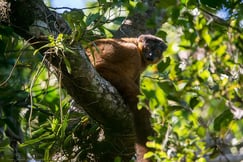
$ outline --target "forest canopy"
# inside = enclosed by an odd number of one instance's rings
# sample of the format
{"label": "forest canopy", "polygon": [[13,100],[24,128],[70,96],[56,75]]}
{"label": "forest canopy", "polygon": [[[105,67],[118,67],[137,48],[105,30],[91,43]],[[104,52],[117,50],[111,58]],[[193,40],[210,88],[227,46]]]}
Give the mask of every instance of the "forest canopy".
{"label": "forest canopy", "polygon": [[[0,0],[0,139],[0,161],[7,161],[11,159],[15,161],[37,160],[48,161],[98,161],[105,157],[106,150],[117,148],[116,156],[113,160],[117,162],[122,161],[123,142],[129,145],[134,137],[134,133],[131,115],[124,104],[123,100],[113,86],[98,75],[85,56],[84,48],[92,41],[101,38],[137,37],[141,34],[152,34],[166,41],[168,47],[161,60],[158,64],[148,67],[140,79],[140,91],[138,108],[147,107],[151,112],[151,122],[155,135],[148,139],[147,146],[152,149],[144,156],[155,161],[238,161],[243,159],[242,145],[243,139],[243,0],[183,0],[179,1],[135,0],[102,0],[87,2],[86,8],[69,8],[64,6],[60,8],[53,8],[49,2],[40,0]],[[126,151],[132,155],[130,160],[135,160],[134,149]],[[64,13],[56,13],[60,9],[65,9]]]}

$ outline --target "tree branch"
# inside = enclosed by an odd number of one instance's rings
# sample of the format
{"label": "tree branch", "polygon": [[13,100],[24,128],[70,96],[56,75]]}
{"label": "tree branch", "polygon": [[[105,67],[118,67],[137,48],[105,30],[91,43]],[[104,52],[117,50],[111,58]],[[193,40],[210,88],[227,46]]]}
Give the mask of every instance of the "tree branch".
{"label": "tree branch", "polygon": [[[54,69],[58,76],[61,76],[61,82],[63,86],[72,97],[77,104],[81,105],[90,116],[101,124],[102,124],[106,132],[107,138],[115,145],[120,147],[118,150],[127,155],[127,151],[131,151],[130,147],[133,148],[135,137],[131,113],[124,103],[117,91],[110,83],[105,80],[96,72],[85,54],[85,52],[79,44],[75,44],[71,46],[65,45],[65,46],[72,50],[59,49],[59,53],[55,53],[52,48],[48,45],[49,41],[47,36],[52,35],[56,38],[60,33],[69,34],[71,30],[65,21],[56,13],[48,9],[41,0],[1,0],[0,5],[1,11],[6,11],[5,14],[0,15],[0,23],[3,25],[7,25],[12,27],[16,33],[22,37],[31,44],[34,48],[39,50],[42,55],[46,55],[46,60]],[[67,60],[70,65],[68,67],[63,60]],[[127,134],[133,138],[121,138],[122,136],[127,137]],[[120,145],[122,139],[124,144],[125,145]]]}
{"label": "tree branch", "polygon": [[207,158],[205,159],[209,162],[230,162],[228,161],[232,162],[230,161],[234,162],[238,162],[242,160],[243,159],[243,155],[241,154],[237,155],[229,154],[223,154],[225,155],[220,155],[214,158],[214,159]]}
{"label": "tree branch", "polygon": [[[159,29],[159,28],[163,22],[163,20],[165,16],[165,10],[156,8],[155,5],[158,1],[156,0],[142,0],[142,2],[141,2],[144,8],[146,8],[145,12],[137,12],[140,10],[135,8],[133,12],[129,13],[129,14],[120,27],[116,32],[114,35],[116,38],[127,37],[136,37],[142,34],[155,34],[157,29]],[[151,28],[148,27],[147,22],[148,20],[152,21],[155,26],[154,26]],[[156,16],[156,18],[152,19],[153,16]]]}

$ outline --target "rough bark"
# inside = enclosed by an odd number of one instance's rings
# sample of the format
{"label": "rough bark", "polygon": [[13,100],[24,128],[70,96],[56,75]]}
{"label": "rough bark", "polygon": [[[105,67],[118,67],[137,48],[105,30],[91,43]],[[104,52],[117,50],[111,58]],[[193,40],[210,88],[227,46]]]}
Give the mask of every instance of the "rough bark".
{"label": "rough bark", "polygon": [[[5,11],[0,16],[0,21],[1,25],[7,25],[13,28],[14,32],[21,36],[32,45],[35,49],[39,49],[41,54],[54,69],[61,80],[59,80],[70,96],[71,95],[77,104],[81,105],[90,116],[102,125],[105,131],[106,139],[110,142],[113,147],[110,151],[116,156],[119,155],[125,157],[133,155],[134,151],[134,144],[135,136],[131,114],[115,88],[110,83],[105,80],[96,72],[86,56],[85,53],[80,44],[76,44],[69,46],[68,44],[64,45],[74,52],[60,49],[59,53],[55,53],[51,47],[47,46],[49,42],[48,37],[50,34],[56,37],[61,33],[69,34],[71,30],[64,20],[56,13],[49,10],[41,0],[1,0],[0,5],[1,11]],[[69,65],[66,65],[64,60],[68,61]]]}
{"label": "rough bark", "polygon": [[[126,158],[130,158],[134,153],[133,145],[134,145],[135,136],[132,116],[122,99],[114,87],[100,76],[94,69],[88,60],[80,44],[75,44],[71,46],[66,43],[66,47],[70,48],[74,52],[66,51],[65,50],[59,53],[54,53],[51,47],[42,48],[49,43],[48,36],[51,35],[57,37],[59,33],[70,34],[71,30],[64,20],[58,14],[53,11],[50,11],[44,4],[42,0],[0,0],[0,8],[2,12],[0,15],[0,21],[1,25],[7,25],[12,27],[16,33],[22,37],[32,45],[36,49],[40,49],[40,52],[46,60],[55,70],[63,86],[76,102],[94,119],[102,125],[105,131],[106,138],[113,147],[110,151],[113,152],[114,156],[119,155]],[[133,11],[128,17],[121,26],[119,30],[115,33],[115,37],[128,37],[136,36],[147,33],[152,34],[156,33],[156,28],[150,29],[147,28],[145,20],[149,19],[153,13],[155,1],[145,0],[143,2],[147,7],[147,11],[144,13]],[[70,62],[68,66],[65,64],[64,59]],[[161,22],[156,25],[160,26]]]}

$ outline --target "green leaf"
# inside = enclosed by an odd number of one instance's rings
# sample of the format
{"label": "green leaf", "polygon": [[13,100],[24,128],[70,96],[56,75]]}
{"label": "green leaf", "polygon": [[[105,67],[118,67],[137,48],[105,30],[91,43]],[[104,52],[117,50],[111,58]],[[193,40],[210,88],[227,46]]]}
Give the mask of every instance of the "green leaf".
{"label": "green leaf", "polygon": [[80,9],[72,9],[72,10],[68,12],[66,11],[62,14],[69,22],[79,24],[82,20],[85,15],[83,11]]}
{"label": "green leaf", "polygon": [[115,24],[119,25],[122,24],[123,20],[124,21],[126,17],[117,17],[115,18],[114,18],[112,22]]}
{"label": "green leaf", "polygon": [[72,141],[72,135],[68,135],[65,139],[64,142],[64,146],[69,146]]}
{"label": "green leaf", "polygon": [[198,97],[193,97],[190,101],[190,107],[193,109],[200,101],[199,102]]}
{"label": "green leaf", "polygon": [[168,57],[167,56],[165,62],[161,61],[158,65],[157,63],[157,66],[159,72],[163,72],[170,64],[170,58]]}
{"label": "green leaf", "polygon": [[165,82],[159,82],[158,84],[160,88],[161,89],[167,94],[169,94],[175,92],[176,90],[173,84],[174,83],[172,83],[168,81],[163,81]]}
{"label": "green leaf", "polygon": [[115,157],[114,162],[122,162],[122,161],[121,157]]}
{"label": "green leaf", "polygon": [[185,5],[188,5],[186,4],[190,1],[188,0],[181,0],[181,3]]}
{"label": "green leaf", "polygon": [[148,152],[144,155],[144,159],[146,159],[151,158],[154,154],[154,153],[150,151]]}
{"label": "green leaf", "polygon": [[176,23],[178,20],[180,15],[180,11],[179,8],[173,8],[172,11],[172,16],[171,14],[172,22]]}
{"label": "green leaf", "polygon": [[197,134],[201,137],[205,137],[206,133],[206,129],[202,127],[199,127],[197,130]]}
{"label": "green leaf", "polygon": [[34,136],[40,136],[40,135],[45,133],[47,130],[45,127],[41,126],[40,127],[40,128],[35,131],[32,132],[32,136],[36,137]]}
{"label": "green leaf", "polygon": [[217,117],[214,121],[214,129],[217,131],[219,131],[223,128],[228,128],[229,123],[233,120],[233,115],[230,111],[229,109],[227,110],[226,110]]}
{"label": "green leaf", "polygon": [[86,25],[88,26],[92,24],[90,23],[92,23],[100,17],[100,14],[98,13],[94,13],[96,14],[89,14],[86,20]]}
{"label": "green leaf", "polygon": [[163,39],[164,40],[166,40],[167,32],[163,31],[164,30],[160,30],[156,33],[156,37],[157,36]]}
{"label": "green leaf", "polygon": [[202,36],[207,44],[208,45],[210,45],[211,41],[211,36],[209,34],[208,28],[204,28],[202,31]]}

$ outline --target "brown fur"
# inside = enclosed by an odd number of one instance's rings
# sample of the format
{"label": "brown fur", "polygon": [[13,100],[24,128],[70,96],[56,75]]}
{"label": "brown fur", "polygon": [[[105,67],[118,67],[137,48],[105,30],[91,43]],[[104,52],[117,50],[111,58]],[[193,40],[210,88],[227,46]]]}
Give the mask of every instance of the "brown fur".
{"label": "brown fur", "polygon": [[103,77],[111,83],[115,87],[116,87],[133,114],[134,118],[134,122],[136,134],[136,142],[135,146],[137,157],[137,161],[141,162],[150,160],[143,160],[143,156],[148,150],[145,145],[148,136],[152,134],[152,130],[149,119],[150,119],[150,115],[149,111],[145,107],[138,111],[137,107],[139,91],[139,83],[140,75],[145,69],[149,64],[153,64],[158,62],[162,56],[162,54],[166,49],[167,47],[164,42],[160,39],[154,36],[150,35],[142,35],[137,38],[108,39],[102,39],[94,41],[89,48],[86,49],[86,52],[91,62],[99,73]]}

